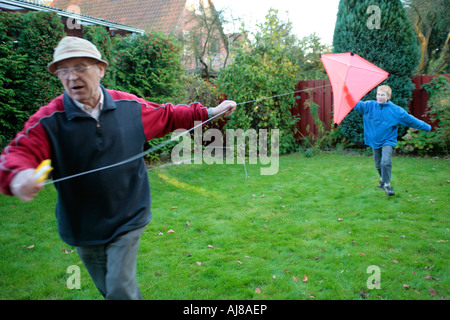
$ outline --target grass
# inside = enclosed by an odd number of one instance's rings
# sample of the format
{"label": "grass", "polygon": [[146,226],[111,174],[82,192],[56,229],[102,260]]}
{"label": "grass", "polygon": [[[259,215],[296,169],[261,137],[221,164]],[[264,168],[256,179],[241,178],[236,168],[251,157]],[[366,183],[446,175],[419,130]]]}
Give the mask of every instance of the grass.
{"label": "grass", "polygon": [[[399,300],[434,300],[447,299],[449,294],[449,224],[448,215],[450,167],[448,159],[394,157],[393,183],[397,195],[389,197],[377,189],[378,180],[371,157],[321,153],[309,158],[296,154],[281,157],[278,174],[270,176],[260,176],[260,166],[247,164],[247,179],[242,165],[181,165],[149,170],[153,202],[152,207],[153,219],[142,236],[138,260],[138,280],[144,299],[160,299],[199,300],[207,299],[326,300]],[[26,204],[12,197],[0,196],[0,249],[2,261],[0,265],[0,299],[101,299],[75,251],[58,238],[54,210],[56,193],[53,187],[46,187],[34,201]],[[81,270],[81,289],[68,289],[66,285],[69,275],[66,268],[77,264]],[[372,265],[380,269],[378,282],[369,282],[380,289],[370,288],[366,284],[377,275],[367,270]]]}

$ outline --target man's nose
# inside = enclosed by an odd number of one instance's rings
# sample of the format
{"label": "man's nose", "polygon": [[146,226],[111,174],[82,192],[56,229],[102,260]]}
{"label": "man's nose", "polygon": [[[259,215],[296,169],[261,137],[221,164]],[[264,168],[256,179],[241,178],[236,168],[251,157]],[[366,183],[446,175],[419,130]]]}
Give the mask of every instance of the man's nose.
{"label": "man's nose", "polygon": [[67,77],[68,80],[75,80],[79,78],[79,77],[78,73],[73,70],[69,70],[69,73]]}

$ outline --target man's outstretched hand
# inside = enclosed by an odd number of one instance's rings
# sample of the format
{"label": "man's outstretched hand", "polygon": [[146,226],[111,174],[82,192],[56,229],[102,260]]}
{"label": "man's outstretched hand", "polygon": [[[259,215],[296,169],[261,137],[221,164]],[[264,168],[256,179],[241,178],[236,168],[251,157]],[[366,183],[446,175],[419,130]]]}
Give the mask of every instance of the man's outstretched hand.
{"label": "man's outstretched hand", "polygon": [[213,108],[212,116],[215,116],[223,112],[225,112],[219,117],[226,117],[232,114],[235,110],[236,106],[236,102],[229,100],[225,100],[217,106],[218,107]]}

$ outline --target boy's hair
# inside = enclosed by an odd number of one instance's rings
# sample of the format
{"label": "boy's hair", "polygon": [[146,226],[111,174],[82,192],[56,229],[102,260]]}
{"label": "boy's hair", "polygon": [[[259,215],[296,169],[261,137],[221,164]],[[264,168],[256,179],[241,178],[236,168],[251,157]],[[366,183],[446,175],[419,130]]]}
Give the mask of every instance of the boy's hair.
{"label": "boy's hair", "polygon": [[390,97],[391,99],[392,90],[389,86],[385,85],[382,85],[378,87],[378,90],[380,90],[386,93],[389,99]]}

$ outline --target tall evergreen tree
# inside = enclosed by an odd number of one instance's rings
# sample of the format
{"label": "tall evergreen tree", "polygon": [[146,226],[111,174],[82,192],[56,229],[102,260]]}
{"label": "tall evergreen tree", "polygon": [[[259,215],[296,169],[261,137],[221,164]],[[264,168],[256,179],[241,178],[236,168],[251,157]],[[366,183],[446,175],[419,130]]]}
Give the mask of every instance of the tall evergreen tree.
{"label": "tall evergreen tree", "polygon": [[[334,53],[353,52],[390,73],[389,77],[383,84],[389,85],[393,91],[391,101],[407,110],[414,86],[412,82],[412,76],[415,72],[420,57],[418,44],[411,23],[408,19],[401,0],[340,0],[334,34],[333,43],[333,49]],[[363,124],[361,115],[353,111],[343,120],[340,126],[343,134],[355,143],[363,143]],[[376,88],[371,91],[362,100],[375,100]]]}

